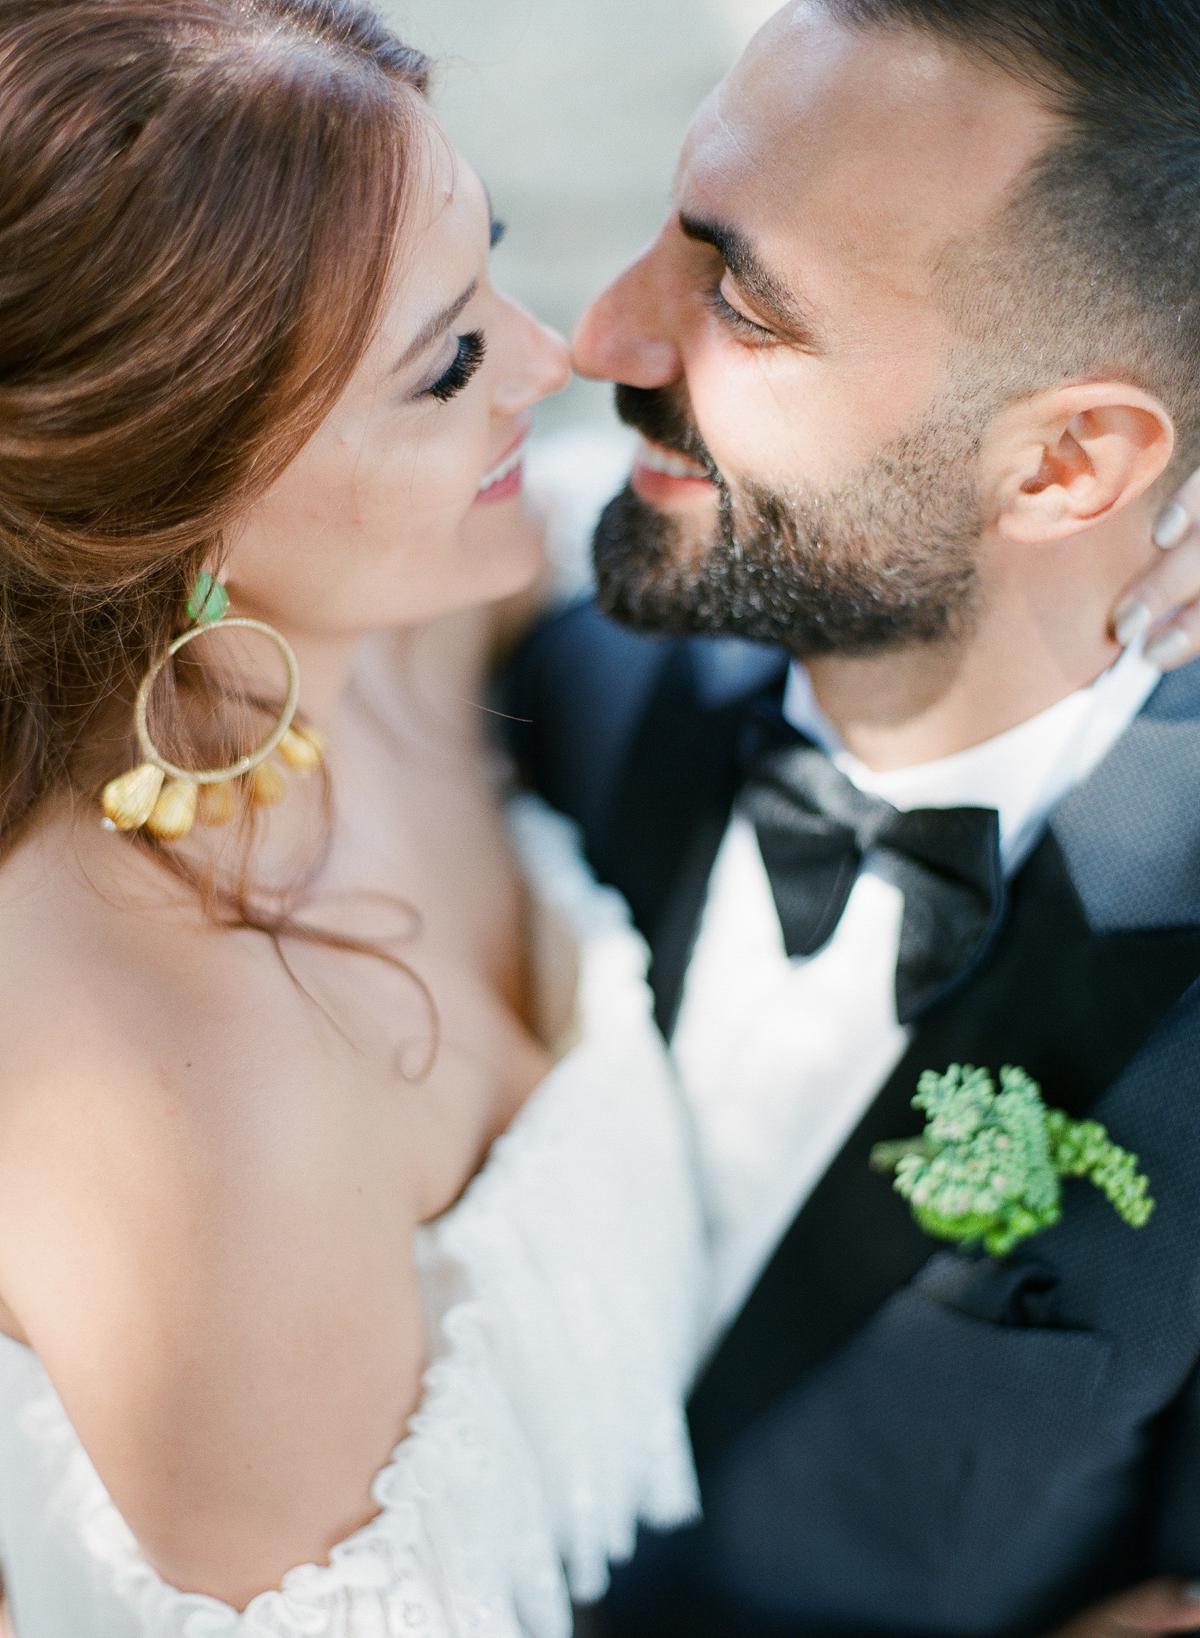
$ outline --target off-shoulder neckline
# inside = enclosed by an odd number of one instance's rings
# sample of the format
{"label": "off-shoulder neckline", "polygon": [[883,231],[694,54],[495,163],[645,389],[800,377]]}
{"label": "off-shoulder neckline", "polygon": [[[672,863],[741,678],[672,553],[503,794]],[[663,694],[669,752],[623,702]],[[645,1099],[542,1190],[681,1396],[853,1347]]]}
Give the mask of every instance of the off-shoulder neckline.
{"label": "off-shoulder neckline", "polygon": [[[620,896],[595,882],[577,851],[574,828],[540,804],[509,808],[517,846],[538,850],[539,882],[579,939],[584,955],[577,982],[583,1038],[548,1071],[450,1208],[416,1230],[418,1262],[439,1284],[443,1298],[430,1317],[431,1356],[422,1375],[419,1406],[369,1488],[381,1511],[330,1549],[325,1561],[297,1564],[240,1610],[216,1597],[171,1586],[153,1569],[95,1470],[41,1362],[29,1346],[4,1334],[34,1377],[20,1415],[23,1431],[56,1468],[60,1504],[69,1503],[91,1554],[105,1564],[123,1598],[157,1638],[239,1638],[251,1632],[333,1634],[332,1604],[408,1584],[419,1573],[426,1515],[439,1517],[450,1538],[432,1541],[435,1559],[478,1531],[495,1534],[495,1561],[482,1579],[463,1565],[464,1596],[481,1610],[487,1587],[504,1587],[504,1608],[488,1631],[556,1638],[570,1631],[570,1599],[599,1596],[609,1559],[632,1551],[634,1517],[679,1524],[696,1515],[696,1498],[682,1409],[682,1389],[695,1341],[694,1318],[679,1293],[656,1290],[649,1269],[659,1259],[667,1266],[688,1238],[686,1205],[668,1191],[651,1208],[664,1219],[631,1226],[632,1242],[613,1256],[626,1273],[606,1295],[615,1308],[610,1345],[618,1355],[651,1324],[673,1334],[648,1350],[640,1389],[633,1359],[614,1360],[608,1392],[639,1431],[624,1506],[614,1509],[609,1524],[552,1530],[555,1508],[533,1463],[519,1402],[506,1389],[505,1343],[497,1337],[496,1300],[552,1339],[562,1319],[529,1320],[525,1240],[517,1218],[547,1189],[564,1257],[573,1234],[580,1236],[579,1259],[594,1249],[588,1207],[605,1212],[651,1155],[621,1155],[602,1177],[584,1179],[581,1199],[562,1200],[564,1133],[603,1169],[604,1132],[636,1091],[614,1081],[614,1052],[627,1051],[640,1024],[661,1066],[645,975],[648,953]],[[545,1302],[562,1303],[568,1270],[546,1277]],[[562,1367],[588,1358],[588,1350],[564,1334]],[[547,1380],[573,1394],[584,1390],[564,1367]],[[480,1291],[453,1273],[473,1265],[485,1278]],[[512,1290],[495,1294],[496,1266],[512,1272]],[[656,1183],[644,1176],[637,1187],[650,1199]],[[490,1445],[495,1460],[472,1465]]]}

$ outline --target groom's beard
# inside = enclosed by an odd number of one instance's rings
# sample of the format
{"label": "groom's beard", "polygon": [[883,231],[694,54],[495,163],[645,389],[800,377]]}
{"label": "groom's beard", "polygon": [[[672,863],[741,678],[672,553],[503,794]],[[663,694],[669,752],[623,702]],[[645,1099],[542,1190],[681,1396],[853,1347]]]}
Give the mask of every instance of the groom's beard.
{"label": "groom's beard", "polygon": [[863,655],[911,643],[962,639],[973,625],[980,594],[978,553],[983,521],[976,481],[983,411],[960,404],[927,417],[917,428],[880,450],[851,480],[823,494],[800,486],[784,491],[749,482],[732,485],[719,471],[690,419],[666,392],[618,387],[617,410],[622,419],[655,441],[703,464],[717,487],[718,521],[708,539],[696,539],[693,527],[649,505],[628,486],[608,505],[596,529],[594,551],[600,602],[606,611],[627,625],[663,633],[733,635],[784,646],[799,658],[830,653]]}

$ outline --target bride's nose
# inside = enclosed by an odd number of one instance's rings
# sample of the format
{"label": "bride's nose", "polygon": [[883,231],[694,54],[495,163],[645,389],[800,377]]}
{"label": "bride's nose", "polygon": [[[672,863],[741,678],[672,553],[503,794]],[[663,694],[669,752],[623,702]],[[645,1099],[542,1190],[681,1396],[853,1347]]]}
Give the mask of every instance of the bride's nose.
{"label": "bride's nose", "polygon": [[550,327],[543,324],[510,298],[505,299],[511,314],[513,329],[508,339],[502,369],[498,374],[494,401],[496,409],[508,415],[519,414],[543,399],[562,390],[570,380],[571,372],[569,347],[565,339]]}

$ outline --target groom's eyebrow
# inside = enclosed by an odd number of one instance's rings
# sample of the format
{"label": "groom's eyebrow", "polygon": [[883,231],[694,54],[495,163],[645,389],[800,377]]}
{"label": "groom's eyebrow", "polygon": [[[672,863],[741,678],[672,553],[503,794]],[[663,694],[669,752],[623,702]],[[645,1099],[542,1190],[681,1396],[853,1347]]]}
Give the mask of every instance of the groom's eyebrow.
{"label": "groom's eyebrow", "polygon": [[724,222],[700,218],[681,210],[678,223],[684,236],[693,241],[710,245],[720,253],[730,272],[767,318],[773,318],[783,327],[807,339],[813,336],[815,329],[814,315],[793,293],[782,279],[767,267],[743,233]]}

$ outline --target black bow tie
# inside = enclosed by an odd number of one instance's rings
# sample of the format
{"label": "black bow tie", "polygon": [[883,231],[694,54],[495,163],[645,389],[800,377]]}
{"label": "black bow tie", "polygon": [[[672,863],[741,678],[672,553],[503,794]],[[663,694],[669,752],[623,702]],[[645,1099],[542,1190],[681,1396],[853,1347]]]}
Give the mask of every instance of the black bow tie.
{"label": "black bow tie", "polygon": [[1004,913],[1005,891],[999,842],[999,817],[995,809],[974,807],[901,811],[885,800],[862,791],[836,769],[828,756],[777,716],[770,724],[760,720],[738,805],[754,824],[780,919],[789,956],[812,955],[831,938],[844,911],[865,853],[875,848],[889,857],[889,875],[903,891],[904,907],[896,982],[897,1013],[905,1025],[955,987],[987,949]]}

